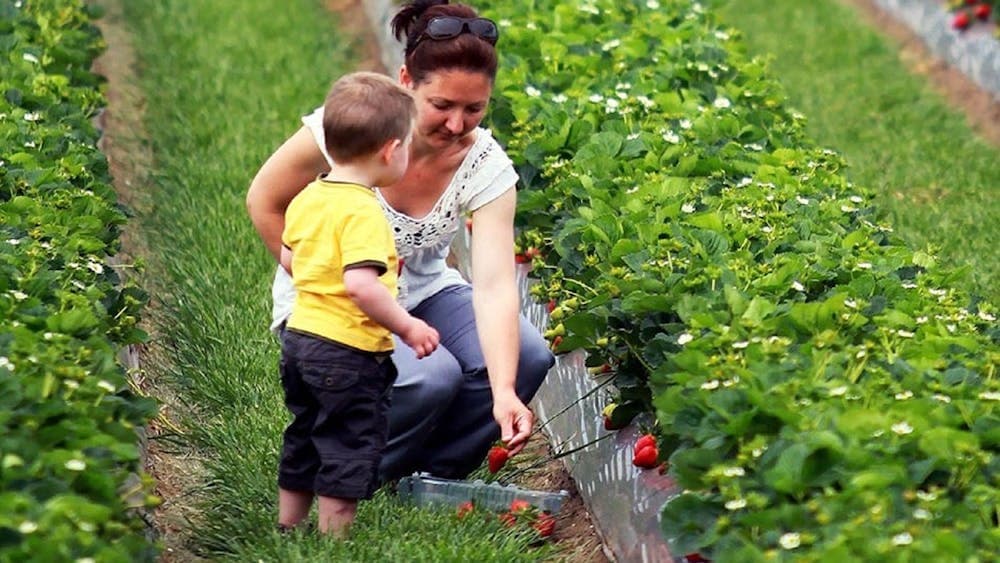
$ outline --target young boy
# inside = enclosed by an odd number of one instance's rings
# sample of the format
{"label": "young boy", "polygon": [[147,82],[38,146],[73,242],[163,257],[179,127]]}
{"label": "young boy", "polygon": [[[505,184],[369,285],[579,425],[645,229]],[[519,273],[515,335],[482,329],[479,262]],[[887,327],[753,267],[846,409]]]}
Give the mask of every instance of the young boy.
{"label": "young boy", "polygon": [[287,405],[294,418],[285,431],[279,470],[279,529],[291,529],[307,517],[314,497],[318,497],[319,532],[345,538],[355,517],[358,499],[370,499],[376,485],[377,471],[386,440],[389,392],[397,374],[391,358],[393,332],[422,356],[432,353],[438,343],[438,332],[412,316],[396,302],[397,260],[392,233],[371,186],[393,184],[405,173],[416,106],[409,92],[388,78],[374,73],[353,73],[336,81],[325,101],[323,121],[327,151],[335,163],[328,174],[309,184],[288,206],[282,241],[286,248],[281,261],[291,271],[297,294],[293,310],[282,336],[281,378]]}

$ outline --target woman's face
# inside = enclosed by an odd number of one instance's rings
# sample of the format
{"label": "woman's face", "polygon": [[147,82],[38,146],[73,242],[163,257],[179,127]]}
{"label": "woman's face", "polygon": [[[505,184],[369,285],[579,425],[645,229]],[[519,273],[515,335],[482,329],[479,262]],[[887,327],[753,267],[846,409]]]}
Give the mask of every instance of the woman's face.
{"label": "woman's face", "polygon": [[401,77],[404,84],[412,89],[417,103],[418,115],[414,137],[423,143],[437,147],[443,147],[454,143],[475,129],[481,122],[485,114],[492,91],[492,83],[489,77],[484,73],[459,69],[441,70],[429,73],[425,81],[418,83],[412,81],[404,69]]}

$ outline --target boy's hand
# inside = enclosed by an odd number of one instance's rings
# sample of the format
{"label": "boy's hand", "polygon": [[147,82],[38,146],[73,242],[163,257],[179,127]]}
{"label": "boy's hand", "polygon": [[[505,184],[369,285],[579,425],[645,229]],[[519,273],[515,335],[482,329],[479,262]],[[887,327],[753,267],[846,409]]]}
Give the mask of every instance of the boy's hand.
{"label": "boy's hand", "polygon": [[411,321],[403,332],[399,333],[400,338],[410,347],[413,349],[418,359],[428,356],[437,348],[439,341],[439,336],[438,332],[423,321],[411,316]]}

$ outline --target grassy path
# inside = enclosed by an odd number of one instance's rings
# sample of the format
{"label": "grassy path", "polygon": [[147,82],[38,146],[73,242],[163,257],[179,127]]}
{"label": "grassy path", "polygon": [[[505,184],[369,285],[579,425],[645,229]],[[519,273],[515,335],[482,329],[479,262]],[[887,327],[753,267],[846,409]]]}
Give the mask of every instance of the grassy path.
{"label": "grassy path", "polygon": [[144,124],[155,165],[148,188],[151,211],[143,216],[155,286],[162,289],[158,343],[170,367],[149,366],[189,410],[179,447],[202,462],[206,478],[196,496],[203,500],[191,525],[195,551],[211,560],[268,561],[535,561],[550,552],[527,547],[529,537],[503,531],[495,518],[457,521],[451,511],[428,512],[400,505],[394,498],[382,495],[362,506],[353,541],[339,543],[311,537],[283,537],[274,532],[277,452],[286,418],[276,371],[278,345],[265,329],[269,318],[269,284],[274,265],[254,233],[245,212],[243,195],[256,169],[277,144],[298,127],[298,116],[320,102],[332,78],[351,69],[355,56],[349,47],[349,39],[320,1],[294,0],[280,4],[266,0],[130,0],[121,2],[137,53],[141,88],[146,100]]}
{"label": "grassy path", "polygon": [[807,116],[811,136],[820,144],[841,152],[853,168],[847,172],[852,181],[873,188],[902,236],[918,247],[933,244],[942,260],[956,266],[969,265],[973,272],[966,286],[997,304],[1000,300],[1000,249],[994,241],[1000,233],[1000,150],[977,137],[968,126],[963,115],[948,106],[942,97],[933,91],[923,77],[911,75],[900,60],[896,46],[876,30],[866,26],[855,10],[835,0],[720,0],[722,20],[740,30],[751,54],[773,55],[772,73],[783,83],[793,106]]}

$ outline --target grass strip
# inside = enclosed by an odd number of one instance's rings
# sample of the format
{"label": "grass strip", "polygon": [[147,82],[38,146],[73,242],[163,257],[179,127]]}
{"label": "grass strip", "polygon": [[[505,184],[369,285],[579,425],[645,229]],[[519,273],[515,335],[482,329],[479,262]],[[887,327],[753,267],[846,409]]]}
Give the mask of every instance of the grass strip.
{"label": "grass strip", "polygon": [[279,7],[267,0],[132,0],[124,3],[126,19],[133,32],[146,99],[145,125],[156,164],[151,190],[153,211],[144,219],[155,265],[162,271],[164,319],[161,344],[169,353],[169,378],[193,413],[186,422],[188,445],[198,451],[211,478],[205,486],[203,517],[195,524],[196,548],[213,559],[253,560],[422,561],[536,561],[549,551],[526,549],[531,535],[505,532],[495,518],[457,520],[450,511],[415,510],[383,495],[362,505],[352,541],[331,542],[312,537],[281,536],[274,533],[277,459],[281,432],[287,420],[277,376],[278,345],[265,329],[269,318],[269,284],[274,265],[253,230],[244,210],[244,194],[254,172],[276,145],[298,127],[298,117],[319,103],[333,77],[351,70],[354,57],[348,39],[319,1],[297,0]]}
{"label": "grass strip", "polygon": [[799,1],[793,0],[744,0],[719,3],[722,20],[740,30],[750,54],[773,56],[771,72],[781,80],[792,105],[808,116],[807,133],[820,144],[836,149],[852,165],[846,174],[853,182],[875,189],[879,206],[891,214],[893,223],[899,234],[917,247],[932,245],[946,264],[972,267],[971,279],[962,285],[995,303],[1000,302],[1000,251],[994,242],[1000,223],[1000,202],[996,197],[1000,182],[1000,151],[972,133],[962,113],[951,107],[922,77],[911,74],[901,60],[897,46],[876,29],[870,28],[852,8],[834,0]]}

